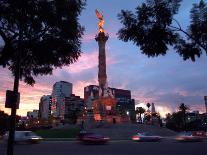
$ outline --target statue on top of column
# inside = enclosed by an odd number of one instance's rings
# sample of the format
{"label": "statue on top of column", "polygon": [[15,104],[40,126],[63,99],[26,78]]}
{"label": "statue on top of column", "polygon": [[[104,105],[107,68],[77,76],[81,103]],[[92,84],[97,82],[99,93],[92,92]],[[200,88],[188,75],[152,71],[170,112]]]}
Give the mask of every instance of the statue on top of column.
{"label": "statue on top of column", "polygon": [[103,14],[101,13],[96,9],[96,11],[95,9],[96,15],[99,20],[98,27],[99,25],[99,32],[104,32],[103,26],[104,24]]}

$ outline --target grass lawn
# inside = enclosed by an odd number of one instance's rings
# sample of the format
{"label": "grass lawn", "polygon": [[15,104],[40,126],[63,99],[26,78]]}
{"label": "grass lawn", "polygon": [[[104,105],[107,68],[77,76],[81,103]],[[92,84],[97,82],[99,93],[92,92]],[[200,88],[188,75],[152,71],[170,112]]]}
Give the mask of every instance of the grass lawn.
{"label": "grass lawn", "polygon": [[44,138],[75,138],[79,132],[81,130],[77,129],[50,129],[48,130],[39,130],[35,131],[36,134]]}

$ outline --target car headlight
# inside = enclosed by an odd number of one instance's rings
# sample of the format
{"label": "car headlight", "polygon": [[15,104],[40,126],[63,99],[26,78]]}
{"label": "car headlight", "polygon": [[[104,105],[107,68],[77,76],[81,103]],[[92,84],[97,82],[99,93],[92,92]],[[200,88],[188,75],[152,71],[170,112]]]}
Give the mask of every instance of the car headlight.
{"label": "car headlight", "polygon": [[111,138],[106,137],[102,138],[105,140],[109,140]]}

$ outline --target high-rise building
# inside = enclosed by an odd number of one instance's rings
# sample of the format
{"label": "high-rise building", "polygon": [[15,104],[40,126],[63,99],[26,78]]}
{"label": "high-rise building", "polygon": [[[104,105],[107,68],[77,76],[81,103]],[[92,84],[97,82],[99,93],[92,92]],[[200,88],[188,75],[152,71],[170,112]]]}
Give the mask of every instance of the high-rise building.
{"label": "high-rise building", "polygon": [[155,107],[154,103],[151,103],[151,113],[156,113]]}
{"label": "high-rise building", "polygon": [[64,119],[66,123],[67,121],[71,123],[74,123],[76,117],[76,120],[83,111],[85,107],[84,103],[84,99],[80,98],[80,96],[76,96],[73,94],[72,93],[70,97],[65,97],[65,110]]}
{"label": "high-rise building", "polygon": [[205,105],[206,109],[206,114],[207,112],[207,96],[204,96]]}
{"label": "high-rise building", "polygon": [[[113,95],[116,100],[116,107],[120,109],[129,113],[129,115],[133,114],[133,113],[135,110],[135,103],[134,99],[131,98],[131,92],[132,91],[128,90],[113,88],[108,88]],[[84,88],[84,99],[86,104],[90,104],[89,99],[93,99],[94,100],[99,98],[99,86],[93,85],[89,85]],[[92,105],[87,105],[85,106],[89,107]]]}
{"label": "high-rise building", "polygon": [[65,97],[70,97],[72,93],[72,83],[71,83],[64,81],[59,81],[61,82],[57,82],[53,85],[52,96],[52,110],[51,108],[53,116],[58,117],[62,119],[64,119],[65,109]]}
{"label": "high-rise building", "polygon": [[50,95],[45,95],[41,97],[39,105],[39,118],[48,119],[48,118],[51,114],[52,99],[52,96]]}
{"label": "high-rise building", "polygon": [[129,90],[120,89],[114,88],[110,88],[112,91],[114,96],[117,101],[117,107],[120,108],[128,113],[129,116],[132,117],[132,115],[135,110],[135,100],[131,98],[131,91]]}

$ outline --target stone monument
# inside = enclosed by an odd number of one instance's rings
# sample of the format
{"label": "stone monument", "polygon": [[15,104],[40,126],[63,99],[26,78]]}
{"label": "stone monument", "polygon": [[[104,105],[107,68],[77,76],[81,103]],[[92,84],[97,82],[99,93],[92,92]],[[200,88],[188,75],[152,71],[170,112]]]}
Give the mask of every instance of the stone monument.
{"label": "stone monument", "polygon": [[119,117],[117,117],[116,112],[116,100],[113,95],[113,94],[109,88],[108,87],[106,69],[106,57],[105,46],[107,41],[109,37],[107,33],[106,35],[103,27],[104,23],[103,15],[97,10],[96,11],[96,15],[99,20],[98,27],[99,27],[98,32],[98,33],[95,38],[95,39],[98,43],[99,48],[98,65],[98,72],[99,92],[99,98],[93,101],[93,109],[94,117],[96,121],[102,121],[106,122],[115,123],[118,121],[119,121]]}

